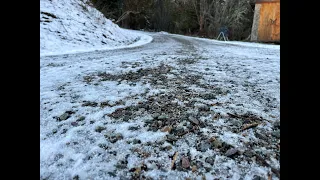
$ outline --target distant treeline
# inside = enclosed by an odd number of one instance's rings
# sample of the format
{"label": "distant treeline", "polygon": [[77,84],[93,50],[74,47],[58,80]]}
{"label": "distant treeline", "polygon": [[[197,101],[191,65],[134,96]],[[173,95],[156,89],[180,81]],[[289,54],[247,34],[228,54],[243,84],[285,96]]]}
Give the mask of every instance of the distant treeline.
{"label": "distant treeline", "polygon": [[249,37],[253,20],[254,8],[254,0],[91,0],[92,4],[108,18],[111,19],[121,27],[132,29],[143,29],[151,31],[166,31],[172,33],[201,36],[205,37],[216,38],[219,33],[221,28],[228,28],[230,40],[244,40]]}

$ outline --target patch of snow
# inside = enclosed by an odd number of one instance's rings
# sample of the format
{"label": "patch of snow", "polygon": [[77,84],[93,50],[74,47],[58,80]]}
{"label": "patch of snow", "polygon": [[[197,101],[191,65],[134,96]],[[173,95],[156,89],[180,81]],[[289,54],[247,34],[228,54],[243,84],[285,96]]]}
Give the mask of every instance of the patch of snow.
{"label": "patch of snow", "polygon": [[45,0],[40,0],[40,57],[45,56],[52,55],[69,54],[83,52],[88,52],[98,50],[109,50],[132,47],[137,47],[152,42],[152,37],[144,34],[127,30],[121,28],[110,20],[105,18],[103,14],[90,5],[89,1],[71,0],[51,0],[53,1]]}
{"label": "patch of snow", "polygon": [[[156,86],[149,80],[152,76],[145,75],[134,83],[124,77],[120,80],[101,80],[96,74],[103,72],[113,75],[126,75],[131,69],[134,73],[139,69],[153,68],[158,66],[162,63],[172,66],[173,70],[168,75],[169,82],[177,76],[185,77],[181,81],[181,86],[187,88],[195,95],[209,91],[218,87],[222,90],[216,99],[208,100],[192,97],[186,101],[171,99],[181,105],[194,101],[208,105],[212,114],[201,116],[200,121],[207,121],[208,125],[200,130],[206,138],[214,137],[229,144],[242,148],[243,144],[250,141],[256,141],[254,128],[238,133],[231,130],[227,113],[243,114],[248,112],[269,120],[278,120],[280,116],[279,108],[280,102],[280,61],[278,49],[268,46],[260,47],[241,45],[231,46],[223,42],[215,42],[211,40],[199,40],[189,37],[143,32],[141,33],[153,36],[153,43],[136,48],[68,55],[40,57],[40,179],[72,179],[77,175],[81,179],[124,179],[131,175],[125,173],[130,168],[137,167],[143,162],[154,168],[143,174],[156,179],[183,179],[187,178],[196,179],[201,179],[200,174],[169,169],[173,159],[169,158],[177,151],[180,155],[190,150],[191,158],[201,155],[205,157],[216,155],[213,170],[209,173],[204,173],[207,179],[238,179],[242,177],[246,179],[252,179],[255,174],[265,178],[270,169],[249,161],[239,162],[225,156],[218,156],[220,152],[212,149],[203,152],[197,151],[196,146],[200,137],[194,133],[189,133],[185,135],[174,144],[166,142],[160,145],[159,141],[163,141],[168,133],[148,131],[145,121],[152,119],[151,114],[142,113],[125,122],[108,116],[119,108],[125,108],[131,105],[147,101],[148,97],[162,93],[170,94],[179,86]],[[202,80],[197,83],[185,83],[189,74],[183,76],[182,71],[195,75],[201,75]],[[110,142],[105,136],[112,133],[121,133],[123,138],[114,143]],[[127,169],[118,169],[114,166],[121,160],[125,159],[129,153]],[[59,121],[53,117],[58,117],[67,111],[75,111],[67,120]],[[151,157],[143,158],[136,152],[132,152],[131,148],[138,148],[149,153]],[[255,128],[271,131],[272,127],[269,122],[264,122]],[[197,57],[195,63],[179,65],[181,61]],[[274,167],[279,169],[279,162],[276,157],[269,162]],[[83,106],[84,101],[96,102],[98,106]],[[161,170],[153,163],[147,161],[156,160],[163,165]],[[171,150],[160,151],[159,146],[172,146]],[[269,147],[253,149],[257,151],[264,151],[269,153]],[[138,139],[142,142],[138,144],[126,143],[134,139]],[[99,126],[106,127],[100,133],[95,130]],[[101,107],[101,102],[108,102],[110,106]],[[132,126],[141,126],[136,130],[128,130]],[[199,83],[210,86],[209,88],[200,87]],[[116,177],[111,177],[110,172],[115,172]],[[137,62],[138,67],[130,67]],[[90,81],[86,81],[84,77],[89,77]],[[216,115],[221,115],[216,119],[212,119]],[[220,105],[209,105],[220,102]],[[194,52],[188,52],[190,47]],[[188,112],[193,113],[192,107]]]}

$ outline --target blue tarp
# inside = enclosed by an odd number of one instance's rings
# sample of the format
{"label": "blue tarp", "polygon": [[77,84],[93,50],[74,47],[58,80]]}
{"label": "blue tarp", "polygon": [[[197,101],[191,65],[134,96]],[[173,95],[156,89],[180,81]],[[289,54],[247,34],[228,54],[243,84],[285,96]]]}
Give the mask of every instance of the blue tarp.
{"label": "blue tarp", "polygon": [[227,27],[221,27],[219,31],[220,34],[222,32],[227,38],[229,34],[229,31]]}

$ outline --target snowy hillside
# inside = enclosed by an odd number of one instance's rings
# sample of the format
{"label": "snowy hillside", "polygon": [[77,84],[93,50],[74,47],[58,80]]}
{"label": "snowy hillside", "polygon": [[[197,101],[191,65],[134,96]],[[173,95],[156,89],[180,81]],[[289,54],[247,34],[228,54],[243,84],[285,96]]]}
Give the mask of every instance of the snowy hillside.
{"label": "snowy hillside", "polygon": [[147,43],[153,39],[149,36],[140,34],[127,30],[119,28],[119,26],[106,19],[101,13],[86,2],[86,0],[40,0],[40,56],[46,55],[88,51],[100,49],[112,49],[131,46],[135,46]]}

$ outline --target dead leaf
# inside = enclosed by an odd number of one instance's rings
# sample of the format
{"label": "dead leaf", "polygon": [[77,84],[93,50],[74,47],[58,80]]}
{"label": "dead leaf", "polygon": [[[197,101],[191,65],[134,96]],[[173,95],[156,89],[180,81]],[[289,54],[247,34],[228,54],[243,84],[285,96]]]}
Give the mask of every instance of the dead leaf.
{"label": "dead leaf", "polygon": [[211,104],[211,106],[219,106],[223,104],[218,102],[216,103]]}
{"label": "dead leaf", "polygon": [[175,152],[174,157],[173,155],[173,159],[171,165],[171,170],[174,166],[174,164],[177,158],[178,154],[178,152]]}
{"label": "dead leaf", "polygon": [[166,126],[162,128],[161,131],[162,132],[171,132],[172,127],[170,126]]}
{"label": "dead leaf", "polygon": [[272,180],[272,176],[271,173],[268,173],[268,180]]}
{"label": "dead leaf", "polygon": [[139,167],[135,169],[137,170],[134,171],[135,174],[139,174],[141,172],[141,168]]}
{"label": "dead leaf", "polygon": [[197,167],[198,166],[194,165],[192,167],[192,172],[193,172],[197,171]]}
{"label": "dead leaf", "polygon": [[245,124],[242,129],[242,131],[246,130],[247,129],[255,127],[259,125],[259,123],[253,123],[251,124]]}
{"label": "dead leaf", "polygon": [[214,137],[212,137],[207,141],[212,142],[216,141],[216,138]]}

